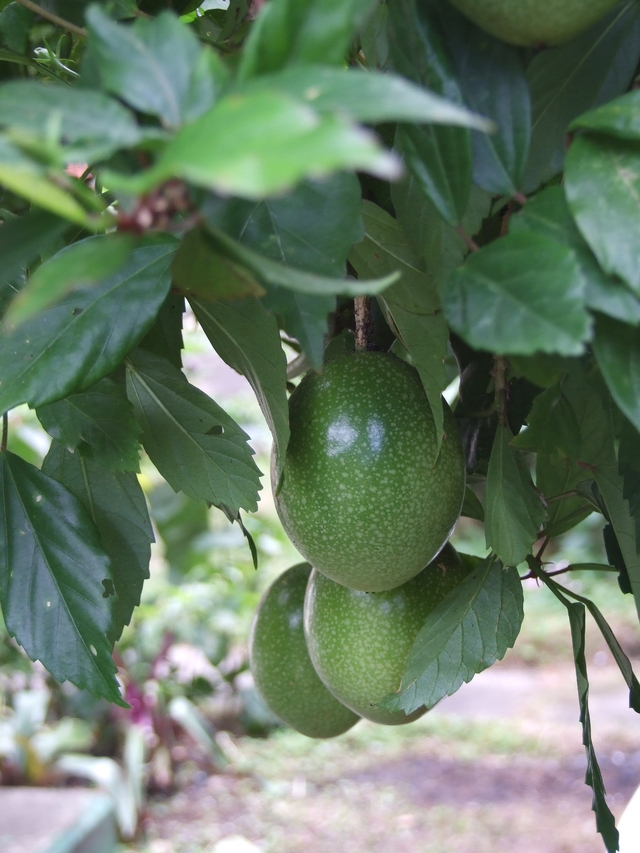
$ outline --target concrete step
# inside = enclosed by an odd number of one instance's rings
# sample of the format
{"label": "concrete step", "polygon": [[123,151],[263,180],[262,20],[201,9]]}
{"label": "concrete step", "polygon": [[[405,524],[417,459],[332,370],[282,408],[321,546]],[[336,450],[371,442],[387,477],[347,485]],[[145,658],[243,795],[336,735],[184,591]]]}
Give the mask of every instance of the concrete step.
{"label": "concrete step", "polygon": [[59,789],[19,787],[0,787],[0,853],[114,853],[117,841],[116,827],[113,808],[110,798],[99,792],[78,788]]}

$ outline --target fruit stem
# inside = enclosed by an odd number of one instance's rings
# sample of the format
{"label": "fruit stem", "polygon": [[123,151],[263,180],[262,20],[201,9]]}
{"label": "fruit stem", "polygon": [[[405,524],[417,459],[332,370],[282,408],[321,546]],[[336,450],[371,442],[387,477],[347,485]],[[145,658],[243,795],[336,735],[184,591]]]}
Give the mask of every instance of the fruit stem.
{"label": "fruit stem", "polygon": [[363,296],[354,298],[355,334],[355,346],[356,352],[366,352],[369,348],[369,340],[373,330],[372,328],[373,324],[371,313],[371,298],[367,296]]}

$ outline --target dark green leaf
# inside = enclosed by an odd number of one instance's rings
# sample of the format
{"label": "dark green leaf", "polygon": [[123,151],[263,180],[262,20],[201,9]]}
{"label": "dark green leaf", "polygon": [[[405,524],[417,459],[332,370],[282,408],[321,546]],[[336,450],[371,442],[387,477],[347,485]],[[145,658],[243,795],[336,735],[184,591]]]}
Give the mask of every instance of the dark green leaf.
{"label": "dark green leaf", "polygon": [[286,358],[282,349],[278,327],[274,317],[255,299],[248,298],[224,303],[209,304],[196,299],[190,301],[197,319],[214,348],[226,363],[247,378],[253,389],[273,436],[278,457],[283,458],[289,439],[288,403],[286,393]]}
{"label": "dark green leaf", "polygon": [[0,35],[4,44],[9,49],[18,53],[25,53],[28,43],[28,39],[34,18],[33,12],[16,2],[12,2],[5,6],[0,13]]}
{"label": "dark green leaf", "polygon": [[273,75],[262,76],[251,82],[246,90],[250,91],[271,89],[285,92],[310,105],[320,113],[344,113],[356,121],[368,123],[390,122],[433,123],[474,128],[485,133],[493,129],[492,124],[482,117],[397,75],[362,71],[353,69],[343,70],[320,65],[313,66],[295,66]]}
{"label": "dark green leaf", "polygon": [[583,114],[572,123],[570,130],[585,129],[627,140],[637,141],[640,137],[640,120],[638,114],[638,110],[640,103],[640,92],[635,89],[596,109]]}
{"label": "dark green leaf", "polygon": [[401,279],[386,290],[382,298],[388,317],[411,356],[414,365],[419,373],[430,403],[438,437],[443,433],[443,410],[441,394],[448,383],[444,363],[447,353],[448,331],[441,312],[439,294],[396,220],[379,207],[365,200],[362,207],[366,234],[365,240],[355,245],[349,259],[360,276],[380,277],[400,270]]}
{"label": "dark green leaf", "polygon": [[580,706],[580,719],[583,730],[583,741],[587,756],[587,768],[585,782],[593,791],[592,808],[596,816],[596,825],[604,840],[608,853],[616,853],[618,849],[618,832],[615,826],[615,819],[606,802],[606,791],[592,741],[591,724],[589,706],[589,685],[585,651],[586,635],[585,604],[568,601],[563,594],[565,590],[545,575],[541,574],[543,580],[567,609],[570,623]]}
{"label": "dark green leaf", "polygon": [[578,458],[581,438],[580,425],[573,409],[558,384],[547,389],[536,397],[531,412],[527,418],[528,428],[513,439],[511,445],[517,449],[551,454],[558,450],[569,462],[573,462]]}
{"label": "dark green leaf", "polygon": [[620,276],[640,296],[640,267],[637,262],[640,241],[634,222],[640,214],[640,150],[636,143],[612,138],[581,136],[573,142],[567,157],[565,179],[567,199],[578,226],[605,272]]}
{"label": "dark green leaf", "polygon": [[308,106],[284,94],[268,91],[248,94],[232,94],[220,100],[212,109],[180,131],[166,147],[152,168],[133,177],[109,174],[108,184],[133,192],[144,193],[171,178],[180,178],[226,196],[232,195],[256,200],[292,189],[301,179],[321,177],[342,170],[360,170],[388,180],[397,177],[400,169],[397,159],[389,152],[385,151],[370,132],[349,122],[342,116],[320,115]]}
{"label": "dark green leaf", "polygon": [[[409,168],[423,193],[431,200],[443,218],[452,225],[458,225],[467,208],[471,184],[472,162],[470,135],[468,129],[436,126],[426,128],[413,126],[399,129],[397,141]],[[441,32],[432,9],[423,3],[419,5],[412,0],[397,0],[389,9],[389,26],[388,30],[390,54],[394,67],[399,73],[457,104],[464,105],[461,92],[451,69],[442,41]]]}
{"label": "dark green leaf", "polygon": [[473,182],[493,194],[513,195],[520,187],[528,155],[531,124],[531,108],[529,91],[521,51],[489,35],[456,10],[446,1],[437,4],[456,76],[465,103],[475,113],[493,120],[497,129],[494,134],[472,132],[473,162]]}
{"label": "dark green leaf", "polygon": [[620,432],[618,456],[618,470],[623,479],[623,498],[629,502],[630,513],[636,521],[636,539],[640,544],[640,434],[636,428],[625,419]]}
{"label": "dark green leaf", "polygon": [[173,14],[165,11],[152,19],[139,19],[132,25],[117,24],[108,18],[95,4],[88,11],[86,16],[89,33],[89,46],[102,88],[119,97],[139,111],[158,116],[165,126],[174,128],[194,119],[212,106],[215,97],[214,78],[212,74],[203,74],[200,66],[202,50],[195,34]]}
{"label": "dark green leaf", "polygon": [[88,388],[116,367],[125,355],[149,329],[171,286],[169,269],[176,244],[175,240],[166,236],[150,238],[134,251],[128,263],[115,275],[94,288],[76,292],[57,305],[23,324],[10,334],[0,337],[0,363],[2,367],[0,390],[0,411],[5,411],[25,401],[34,408],[59,399],[72,392]]}
{"label": "dark green leaf", "polygon": [[463,516],[484,522],[485,516],[484,509],[479,499],[469,486],[466,486],[461,515]]}
{"label": "dark green leaf", "polygon": [[532,96],[533,116],[531,150],[525,183],[525,192],[530,192],[561,170],[566,148],[565,136],[572,121],[584,111],[603,103],[625,91],[633,78],[640,55],[640,9],[637,3],[630,1],[618,5],[612,12],[583,34],[564,45],[539,52],[530,64],[527,73]]}
{"label": "dark green leaf", "polygon": [[113,601],[104,595],[112,581],[109,558],[104,551],[91,517],[79,500],[65,487],[15,455],[5,452],[0,455],[0,483],[3,511],[0,521],[0,589],[4,619],[9,632],[23,647],[32,660],[40,660],[58,681],[69,681],[117,704],[123,704],[115,677],[116,667],[111,657],[111,645],[106,636],[113,626]]}
{"label": "dark green leaf", "polygon": [[319,296],[297,293],[279,286],[266,285],[267,294],[262,300],[263,305],[277,317],[283,329],[292,337],[297,340],[313,368],[320,370],[322,365],[325,346],[325,338],[328,333],[328,314],[335,309],[336,301],[332,296]]}
{"label": "dark green leaf", "polygon": [[568,355],[580,355],[591,332],[590,320],[584,306],[584,282],[573,253],[569,249],[535,233],[510,235],[492,243],[470,256],[464,266],[454,271],[445,286],[443,297],[443,307],[450,324],[472,347],[496,352],[528,355],[538,351]]}
{"label": "dark green leaf", "polygon": [[67,221],[44,211],[34,209],[23,216],[5,221],[0,228],[0,255],[2,262],[0,269],[0,282],[5,283],[13,280],[23,273],[29,264],[33,262],[42,253],[46,253],[56,242],[70,225]]}
{"label": "dark green leaf", "polygon": [[0,88],[0,127],[23,132],[40,140],[49,141],[53,133],[63,147],[66,162],[93,162],[107,157],[120,148],[134,147],[140,140],[140,131],[130,111],[104,93],[58,84],[23,80],[4,83]]}
{"label": "dark green leaf", "polygon": [[611,394],[620,409],[637,429],[640,429],[640,329],[604,316],[598,316],[596,326],[596,334],[593,346],[598,363]]}
{"label": "dark green leaf", "polygon": [[39,408],[37,414],[40,421],[49,434],[69,450],[77,449],[82,457],[94,459],[107,468],[120,471],[139,471],[139,429],[134,417],[131,405],[117,384],[109,378],[103,378],[85,391],[67,396],[63,399]]}
{"label": "dark green leaf", "polygon": [[640,302],[622,282],[605,273],[577,228],[566,200],[564,189],[558,186],[545,189],[529,201],[521,213],[511,219],[510,233],[521,233],[528,230],[536,232],[572,249],[585,281],[585,301],[588,307],[624,321],[632,323],[640,323]]}
{"label": "dark green leaf", "polygon": [[183,346],[182,327],[185,308],[184,297],[178,294],[170,293],[161,308],[154,323],[148,332],[140,342],[140,347],[166,358],[178,369],[182,369],[182,360],[181,353]]}
{"label": "dark green leaf", "polygon": [[131,256],[135,244],[132,236],[115,232],[107,235],[90,237],[65,247],[38,267],[12,303],[6,316],[6,322],[10,325],[18,325],[59,301],[71,291],[95,285],[119,272]]}
{"label": "dark green leaf", "polygon": [[522,586],[516,569],[505,569],[492,556],[483,561],[472,557],[473,568],[467,578],[455,587],[428,617],[413,645],[398,693],[385,698],[381,705],[391,710],[403,710],[408,714],[424,705],[431,709],[440,699],[452,694],[463,684],[504,656],[507,650],[514,645],[523,619],[523,599]]}
{"label": "dark green leaf", "polygon": [[203,228],[193,228],[183,239],[174,259],[172,270],[175,286],[188,296],[200,297],[211,302],[223,299],[234,299],[246,296],[260,296],[265,292],[249,270],[219,252]]}
{"label": "dark green leaf", "polygon": [[278,70],[289,64],[294,65],[316,63],[338,65],[343,62],[351,41],[374,4],[371,0],[291,0],[272,0],[262,8],[244,48],[239,74],[242,79]]}
{"label": "dark green leaf", "polygon": [[142,430],[142,442],[151,460],[162,475],[176,491],[181,490],[190,497],[213,504],[226,504],[234,510],[244,509],[254,512],[257,508],[260,472],[252,459],[253,451],[247,443],[247,436],[234,421],[208,396],[187,381],[183,374],[166,360],[143,350],[136,350],[127,358],[127,391]]}
{"label": "dark green leaf", "polygon": [[496,435],[488,469],[485,502],[485,527],[486,543],[506,565],[515,566],[523,562],[530,553],[546,514],[543,504],[534,489],[528,469],[519,452],[511,447],[512,433],[507,426],[499,426]]}
{"label": "dark green leaf", "polygon": [[43,463],[43,471],[68,488],[82,503],[93,518],[100,535],[100,541],[111,562],[111,572],[116,595],[113,605],[113,624],[108,635],[113,643],[120,638],[124,626],[129,624],[134,608],[139,605],[144,581],[149,577],[150,545],[155,541],[148,514],[145,497],[134,473],[112,472],[93,459],[72,453],[54,441]]}

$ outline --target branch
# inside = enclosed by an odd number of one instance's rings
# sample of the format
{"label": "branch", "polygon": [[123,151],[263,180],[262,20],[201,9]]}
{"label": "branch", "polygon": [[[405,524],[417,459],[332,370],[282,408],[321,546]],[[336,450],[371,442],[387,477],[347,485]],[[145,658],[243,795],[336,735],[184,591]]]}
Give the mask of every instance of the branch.
{"label": "branch", "polygon": [[354,298],[355,334],[355,346],[356,352],[366,352],[369,348],[369,340],[372,330],[371,303],[370,297],[364,296]]}
{"label": "branch", "polygon": [[82,37],[88,36],[87,30],[72,23],[54,13],[47,10],[31,0],[17,0],[17,2],[38,15],[48,20],[57,26],[74,33]]}

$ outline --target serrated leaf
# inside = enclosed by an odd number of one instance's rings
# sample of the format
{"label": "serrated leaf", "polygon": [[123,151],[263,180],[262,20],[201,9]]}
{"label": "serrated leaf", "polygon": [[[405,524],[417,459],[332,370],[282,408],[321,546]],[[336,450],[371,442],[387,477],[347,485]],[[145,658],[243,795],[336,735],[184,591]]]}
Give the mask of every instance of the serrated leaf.
{"label": "serrated leaf", "polygon": [[176,491],[180,490],[195,500],[227,505],[236,511],[241,508],[251,511],[257,510],[260,472],[253,460],[253,451],[247,443],[248,436],[213,400],[194,386],[167,360],[142,350],[135,350],[127,359],[127,391],[142,431],[143,446],[157,469]]}
{"label": "serrated leaf", "polygon": [[[470,134],[466,128],[442,127],[419,127],[415,126],[403,126],[397,134],[397,143],[409,168],[421,190],[432,202],[444,219],[451,225],[459,225],[467,207],[471,185],[472,161]],[[397,0],[389,9],[388,37],[391,60],[395,71],[463,107],[464,101],[443,44],[442,33],[432,10],[425,3],[418,4],[411,0]]]}
{"label": "serrated leaf", "polygon": [[12,303],[6,317],[6,322],[10,325],[18,325],[59,301],[72,290],[93,286],[114,275],[125,265],[135,246],[134,239],[129,235],[115,232],[110,234],[90,237],[65,247],[38,267]]}
{"label": "serrated leaf", "polygon": [[531,102],[521,51],[486,33],[459,12],[447,0],[436,4],[444,31],[452,63],[464,102],[473,112],[491,119],[497,131],[491,134],[474,132],[471,136],[473,153],[473,180],[476,185],[496,195],[514,195],[520,188],[528,155],[531,124]]}
{"label": "serrated leaf", "polygon": [[119,272],[94,288],[77,291],[52,308],[24,323],[10,334],[0,335],[0,363],[2,367],[0,383],[0,411],[5,411],[25,401],[34,408],[62,398],[71,392],[86,389],[116,367],[125,355],[149,329],[168,292],[171,282],[169,270],[177,242],[166,235],[156,239],[150,238],[133,252],[128,262]]}
{"label": "serrated leaf", "polygon": [[625,91],[633,78],[640,56],[640,10],[634,1],[620,4],[608,15],[581,35],[564,45],[539,52],[528,66],[527,73],[532,98],[533,116],[531,147],[524,191],[531,192],[562,169],[566,147],[565,138],[571,122],[586,110],[608,101]]}
{"label": "serrated leaf", "polygon": [[255,299],[249,298],[225,303],[208,304],[196,299],[190,300],[195,315],[212,345],[223,360],[235,370],[246,377],[253,389],[273,437],[278,458],[283,458],[289,439],[289,421],[286,388],[286,359],[281,343],[278,327],[274,317]]}
{"label": "serrated leaf", "polygon": [[536,397],[527,420],[528,427],[511,441],[511,446],[521,450],[539,452],[551,454],[558,450],[571,464],[578,458],[581,437],[579,424],[574,411],[558,384],[547,389]]}
{"label": "serrated leaf", "polygon": [[599,315],[596,324],[596,334],[593,345],[594,353],[610,392],[617,405],[636,428],[640,428],[640,329],[607,317]]}
{"label": "serrated leaf", "polygon": [[109,639],[114,642],[118,640],[125,625],[129,624],[134,608],[139,605],[143,584],[149,576],[150,546],[155,541],[148,514],[145,497],[134,473],[111,472],[96,460],[70,452],[54,440],[43,464],[42,471],[67,487],[85,507],[93,519],[100,535],[100,541],[111,562],[111,575],[116,595],[112,603],[113,623],[109,631]]}
{"label": "serrated leaf", "polygon": [[183,239],[174,259],[172,269],[175,286],[188,296],[200,297],[208,301],[216,301],[222,299],[236,299],[245,296],[259,296],[264,294],[264,290],[249,270],[217,251],[204,228],[193,228]]}
{"label": "serrated leaf", "polygon": [[401,76],[387,73],[367,72],[354,69],[340,69],[319,65],[289,67],[278,74],[261,76],[245,87],[248,91],[273,89],[285,92],[310,105],[320,113],[344,113],[356,121],[367,123],[375,123],[392,121],[414,123],[434,123],[474,128],[485,133],[494,129],[491,122],[465,108],[413,83]]}
{"label": "serrated leaf", "polygon": [[[87,11],[86,18],[89,35],[89,48],[102,88],[124,100],[138,111],[158,116],[166,127],[175,128],[206,110],[213,104],[215,93],[213,76],[209,74],[208,79],[198,72],[202,49],[194,33],[173,14],[166,11],[151,19],[137,19],[133,25],[116,24],[95,4]],[[195,114],[192,108],[195,100],[197,107]],[[203,85],[207,87],[202,94]]]}
{"label": "serrated leaf", "polygon": [[5,221],[0,228],[0,255],[2,262],[0,273],[0,282],[4,283],[12,281],[24,272],[27,266],[52,247],[70,225],[67,221],[44,211],[34,208],[28,214]]}
{"label": "serrated leaf", "polygon": [[6,82],[0,87],[0,128],[21,131],[43,141],[51,141],[52,135],[62,147],[65,162],[94,162],[109,156],[119,149],[134,147],[140,142],[141,134],[133,116],[127,109],[104,93],[60,84],[22,80]]}
{"label": "serrated leaf", "polygon": [[279,286],[266,285],[267,294],[262,300],[263,305],[277,317],[282,328],[299,343],[311,366],[318,371],[322,368],[325,346],[325,341],[328,334],[328,314],[335,310],[336,302],[335,297],[327,296],[315,296],[303,293],[297,293]]}
{"label": "serrated leaf", "polygon": [[350,256],[350,261],[360,276],[379,277],[398,271],[402,274],[400,280],[386,290],[382,299],[388,315],[402,342],[408,350],[419,373],[429,401],[435,422],[437,436],[442,437],[444,415],[441,395],[447,383],[444,361],[447,353],[448,331],[441,312],[439,294],[396,220],[381,208],[368,201],[363,201],[362,209],[366,235],[364,240],[353,247]]}
{"label": "serrated leaf", "polygon": [[523,211],[511,219],[510,233],[521,233],[525,231],[535,231],[569,248],[573,251],[585,281],[585,301],[588,307],[628,323],[640,323],[640,302],[622,281],[606,274],[600,266],[593,253],[580,233],[574,221],[565,196],[564,188],[559,186],[547,188],[528,201]]}
{"label": "serrated leaf", "polygon": [[115,676],[116,667],[111,657],[111,644],[106,637],[113,624],[113,604],[108,594],[112,578],[109,559],[103,549],[90,515],[69,490],[33,466],[11,453],[0,453],[0,483],[3,512],[0,518],[0,589],[5,625],[32,660],[40,660],[59,682],[67,681],[123,706]]}
{"label": "serrated leaf", "polygon": [[601,137],[593,138],[587,135],[578,137],[572,145],[567,156],[565,178],[567,199],[578,227],[606,273],[619,276],[640,296],[640,270],[637,263],[637,254],[640,249],[640,240],[633,223],[640,214],[640,152],[636,144],[628,141]]}
{"label": "serrated leaf", "polygon": [[485,527],[486,543],[505,565],[517,566],[530,554],[545,516],[545,509],[534,489],[529,472],[519,452],[511,447],[512,433],[508,426],[498,426],[488,467],[485,502]]}
{"label": "serrated leaf", "polygon": [[183,339],[182,334],[183,316],[185,309],[185,300],[181,294],[170,293],[163,304],[153,325],[140,342],[139,346],[156,354],[165,357],[178,369],[182,369],[182,359]]}
{"label": "serrated leaf", "polygon": [[131,192],[146,193],[170,178],[179,178],[226,196],[231,195],[257,200],[290,190],[302,179],[321,177],[342,170],[360,170],[384,179],[393,179],[399,175],[400,165],[396,157],[383,149],[371,132],[355,125],[343,117],[335,115],[320,115],[308,106],[284,94],[268,91],[245,94],[232,94],[221,99],[211,110],[180,130],[164,149],[155,165],[133,177],[112,174],[104,175],[109,184]]}
{"label": "serrated leaf", "polygon": [[134,417],[131,405],[118,385],[110,378],[103,378],[85,391],[67,396],[63,399],[39,408],[37,414],[39,420],[50,435],[69,450],[77,449],[82,457],[95,459],[108,469],[123,471],[139,471],[139,436],[140,430]]}
{"label": "serrated leaf", "polygon": [[492,556],[484,560],[471,558],[474,565],[469,575],[449,593],[427,618],[413,645],[398,693],[384,698],[380,705],[391,710],[403,710],[408,714],[424,705],[429,709],[447,695],[451,695],[463,684],[504,656],[507,650],[514,645],[523,619],[523,599],[522,586],[516,569],[505,569]]}
{"label": "serrated leaf", "polygon": [[587,768],[585,782],[593,790],[592,809],[596,816],[596,825],[604,840],[608,853],[616,853],[618,849],[618,832],[615,826],[615,819],[606,802],[606,791],[592,740],[591,723],[589,707],[589,685],[586,658],[586,621],[584,604],[568,601],[563,594],[564,589],[552,581],[547,575],[541,574],[542,579],[566,608],[569,616],[580,707],[580,719],[583,731],[583,743],[585,747],[587,759]]}
{"label": "serrated leaf", "polygon": [[454,271],[445,285],[442,296],[444,312],[450,324],[472,347],[500,353],[528,355],[538,351],[568,355],[580,355],[584,350],[584,343],[590,338],[591,326],[584,302],[584,282],[573,253],[568,249],[536,233],[508,235],[471,254],[464,266]]}

